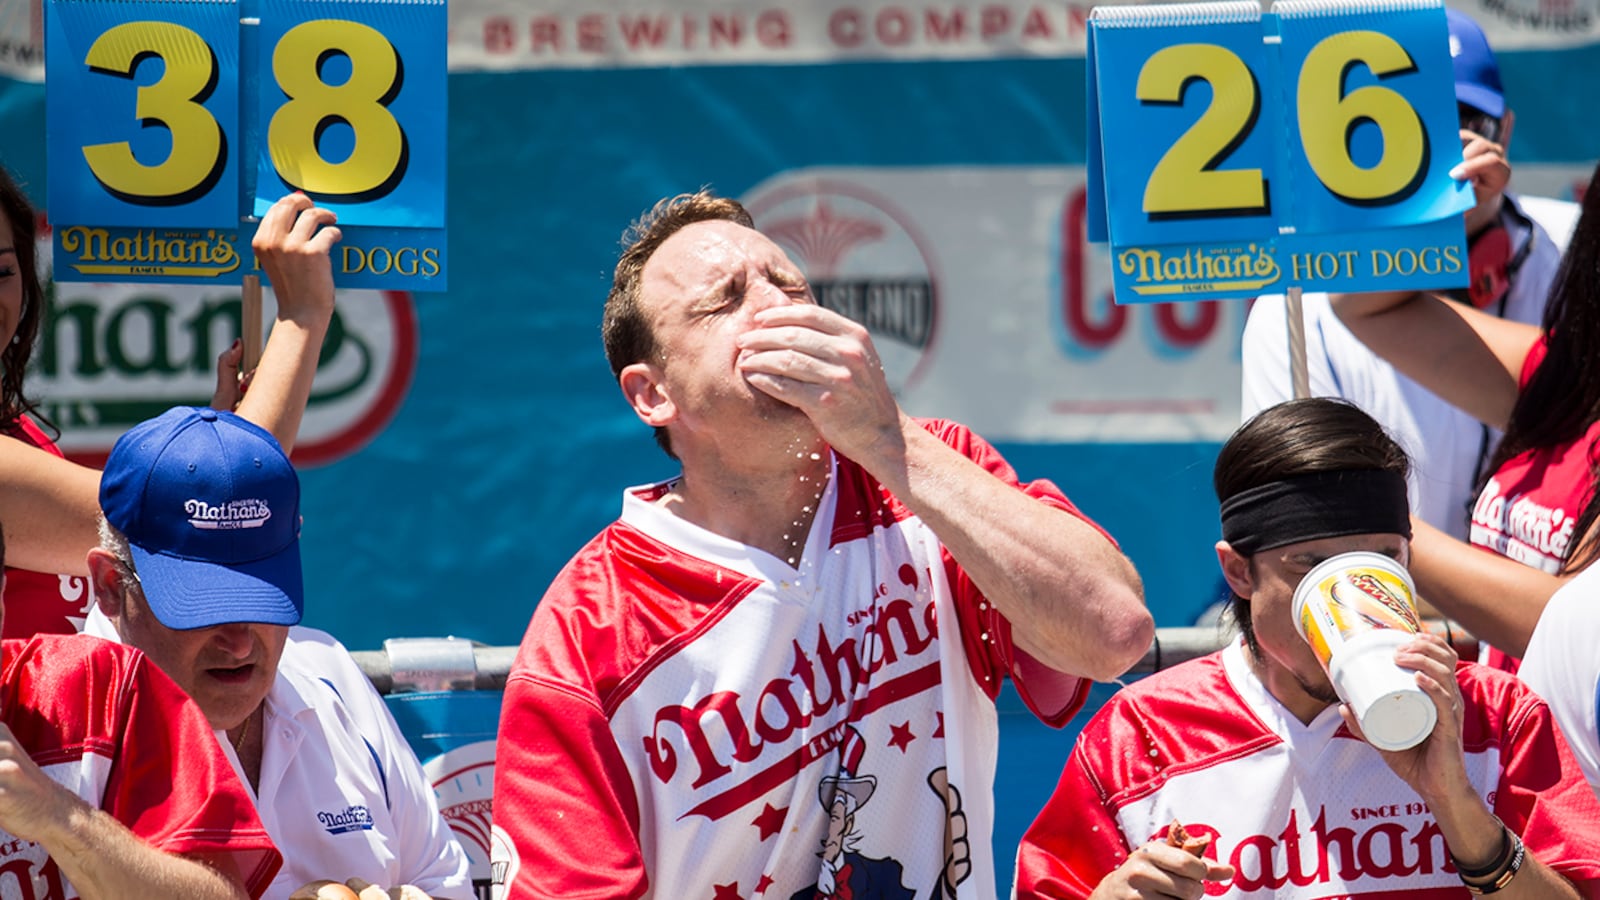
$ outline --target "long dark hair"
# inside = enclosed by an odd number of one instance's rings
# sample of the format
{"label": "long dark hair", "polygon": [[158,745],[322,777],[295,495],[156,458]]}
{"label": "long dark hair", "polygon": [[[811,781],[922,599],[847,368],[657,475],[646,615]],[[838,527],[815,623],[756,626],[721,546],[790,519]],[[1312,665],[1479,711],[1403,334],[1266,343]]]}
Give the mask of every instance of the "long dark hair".
{"label": "long dark hair", "polygon": [[[1405,478],[1411,465],[1404,451],[1371,416],[1344,399],[1310,398],[1286,401],[1262,411],[1239,428],[1220,449],[1214,468],[1213,487],[1220,504],[1243,492],[1265,484],[1314,473],[1371,470],[1391,471]],[[1230,592],[1230,615],[1253,653],[1259,654],[1247,599]]]}
{"label": "long dark hair", "polygon": [[23,394],[23,379],[40,329],[45,297],[39,278],[36,248],[36,211],[4,166],[0,166],[0,209],[11,226],[18,269],[17,276],[22,280],[22,304],[14,336],[0,350],[0,431],[15,431],[18,418],[34,411],[34,403]]}
{"label": "long dark hair", "polygon": [[[1542,321],[1548,353],[1518,395],[1502,439],[1485,471],[1485,481],[1511,458],[1533,449],[1557,447],[1580,439],[1600,417],[1600,164],[1597,168],[1585,193],[1581,214],[1551,290]],[[1600,491],[1593,490],[1600,479],[1600,470],[1593,470],[1590,481],[1591,495],[1575,524],[1574,539],[1580,543],[1570,548],[1562,572],[1577,572],[1593,562],[1600,553],[1600,544],[1588,536],[1600,515]]]}

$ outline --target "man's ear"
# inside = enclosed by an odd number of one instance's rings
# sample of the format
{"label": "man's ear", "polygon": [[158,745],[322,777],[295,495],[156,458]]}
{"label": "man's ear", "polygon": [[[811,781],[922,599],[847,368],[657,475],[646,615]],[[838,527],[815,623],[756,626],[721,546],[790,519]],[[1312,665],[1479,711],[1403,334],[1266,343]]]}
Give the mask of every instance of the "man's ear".
{"label": "man's ear", "polygon": [[86,559],[98,607],[104,615],[114,620],[121,616],[124,593],[123,584],[125,569],[113,554],[102,548],[97,547],[90,550]]}
{"label": "man's ear", "polygon": [[1242,598],[1250,598],[1254,591],[1253,579],[1248,557],[1238,552],[1226,541],[1218,541],[1215,547],[1220,567],[1224,577],[1233,593]]}
{"label": "man's ear", "polygon": [[1502,117],[1502,124],[1500,138],[1499,142],[1505,152],[1509,153],[1514,122],[1514,112],[1510,107],[1506,107]]}
{"label": "man's ear", "polygon": [[664,427],[676,418],[676,407],[665,388],[662,369],[653,363],[639,362],[625,366],[619,374],[619,384],[628,402],[642,421],[653,427]]}

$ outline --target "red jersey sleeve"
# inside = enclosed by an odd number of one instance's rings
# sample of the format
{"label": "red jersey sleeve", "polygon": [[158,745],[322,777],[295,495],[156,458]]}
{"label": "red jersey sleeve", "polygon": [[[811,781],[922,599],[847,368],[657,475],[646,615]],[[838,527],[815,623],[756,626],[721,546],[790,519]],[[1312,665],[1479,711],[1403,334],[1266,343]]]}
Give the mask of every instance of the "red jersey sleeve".
{"label": "red jersey sleeve", "polygon": [[[1063,726],[1083,705],[1089,689],[1089,680],[1055,671],[1032,657],[1013,643],[1011,623],[991,605],[948,551],[944,552],[944,562],[955,599],[964,651],[976,674],[989,677],[983,683],[993,698],[998,692],[1002,676],[1011,678],[1026,706],[1041,720],[1055,727]],[[1001,481],[1046,504],[1062,510],[1087,523],[1115,547],[1113,538],[1072,504],[1054,483],[1044,479],[1022,483],[1015,471],[994,447],[961,424],[940,420],[922,421],[925,428]]]}
{"label": "red jersey sleeve", "polygon": [[1094,774],[1081,738],[1066,764],[1056,789],[1021,840],[1017,853],[1016,898],[1087,898],[1103,878],[1122,864],[1129,852],[1106,796]]}
{"label": "red jersey sleeve", "polygon": [[231,857],[252,898],[264,894],[282,862],[246,790],[220,746],[201,709],[167,676],[140,653],[126,670],[122,689],[112,699],[122,707],[119,716],[121,746],[110,773],[101,807],[146,842],[166,852],[188,856]]}
{"label": "red jersey sleeve", "polygon": [[1502,742],[1502,772],[1494,800],[1494,810],[1507,827],[1521,836],[1529,854],[1575,883],[1586,897],[1600,897],[1600,803],[1590,788],[1545,703],[1525,690],[1510,715],[1506,737]]}
{"label": "red jersey sleeve", "polygon": [[632,781],[607,721],[594,698],[581,695],[568,686],[523,672],[514,672],[507,681],[497,746],[493,807],[496,826],[511,847],[503,877],[507,900],[562,898],[577,900],[641,897],[648,886],[639,839],[639,818]]}

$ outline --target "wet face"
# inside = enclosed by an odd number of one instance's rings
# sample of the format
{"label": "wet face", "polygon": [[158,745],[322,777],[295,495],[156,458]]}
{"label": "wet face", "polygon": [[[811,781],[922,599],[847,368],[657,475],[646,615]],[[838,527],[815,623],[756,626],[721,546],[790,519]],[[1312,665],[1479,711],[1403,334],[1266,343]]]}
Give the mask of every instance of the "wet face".
{"label": "wet face", "polygon": [[256,623],[242,623],[190,630],[177,630],[166,627],[151,612],[138,585],[125,588],[118,628],[124,642],[140,649],[197,702],[214,729],[235,729],[263,702],[274,680],[289,628]]}
{"label": "wet face", "polygon": [[1224,572],[1235,592],[1249,601],[1251,620],[1260,650],[1257,667],[1270,691],[1288,707],[1336,704],[1339,699],[1310,646],[1297,632],[1293,618],[1293,595],[1300,582],[1313,567],[1336,554],[1368,550],[1386,555],[1407,566],[1409,562],[1409,544],[1397,534],[1368,534],[1310,540],[1262,551],[1248,558],[1224,559]]}
{"label": "wet face", "polygon": [[711,422],[722,428],[731,422],[789,423],[809,427],[809,423],[799,411],[752,387],[737,368],[740,353],[735,339],[752,328],[755,313],[776,305],[815,302],[805,278],[779,247],[757,231],[726,221],[709,221],[687,225],[663,243],[646,264],[641,275],[642,304],[661,356],[652,364],[659,388],[670,404],[665,420],[650,424],[673,424],[690,431],[701,431]]}
{"label": "wet face", "polygon": [[0,348],[9,343],[16,332],[22,309],[24,286],[15,244],[13,227],[7,217],[0,215]]}

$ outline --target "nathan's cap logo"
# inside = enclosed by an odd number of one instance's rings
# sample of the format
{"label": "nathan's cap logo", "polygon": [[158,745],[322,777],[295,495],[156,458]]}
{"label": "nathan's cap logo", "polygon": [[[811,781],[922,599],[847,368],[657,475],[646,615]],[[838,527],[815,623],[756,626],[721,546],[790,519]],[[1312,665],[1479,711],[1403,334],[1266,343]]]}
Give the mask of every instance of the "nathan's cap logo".
{"label": "nathan's cap logo", "polygon": [[220,505],[214,505],[198,499],[190,499],[184,502],[184,511],[189,517],[189,523],[196,528],[210,530],[227,530],[262,527],[272,515],[269,505],[261,499],[247,499],[231,501]]}

